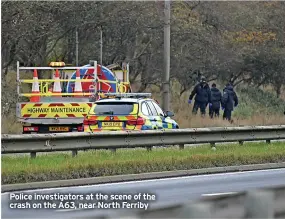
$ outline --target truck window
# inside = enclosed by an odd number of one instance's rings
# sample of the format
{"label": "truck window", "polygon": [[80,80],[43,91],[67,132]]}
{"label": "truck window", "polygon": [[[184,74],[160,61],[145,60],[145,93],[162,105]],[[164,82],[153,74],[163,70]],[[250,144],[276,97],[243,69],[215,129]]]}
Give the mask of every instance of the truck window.
{"label": "truck window", "polygon": [[135,111],[134,109],[135,105],[137,105],[136,103],[124,102],[107,102],[103,103],[96,103],[94,107],[93,112],[96,115],[132,115],[137,114],[137,109],[138,109],[137,107]]}

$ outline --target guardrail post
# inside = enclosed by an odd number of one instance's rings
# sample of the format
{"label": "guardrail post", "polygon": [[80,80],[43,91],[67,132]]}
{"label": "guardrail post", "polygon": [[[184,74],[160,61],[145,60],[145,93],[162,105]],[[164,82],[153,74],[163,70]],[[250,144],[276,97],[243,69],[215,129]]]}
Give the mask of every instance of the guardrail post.
{"label": "guardrail post", "polygon": [[210,142],[211,149],[215,151],[216,150],[215,143],[216,142],[212,142],[211,144]]}
{"label": "guardrail post", "polygon": [[239,141],[239,145],[243,145],[244,143],[244,141]]}
{"label": "guardrail post", "polygon": [[108,149],[112,152],[110,153],[116,153],[116,148],[115,148]]}
{"label": "guardrail post", "polygon": [[184,148],[184,144],[180,144],[179,147],[180,150],[183,150]]}
{"label": "guardrail post", "polygon": [[31,152],[30,155],[31,159],[37,158],[36,157],[36,152]]}
{"label": "guardrail post", "polygon": [[72,157],[73,157],[77,156],[78,152],[77,150],[72,150]]}
{"label": "guardrail post", "polygon": [[147,146],[147,151],[151,151],[152,150],[152,146]]}
{"label": "guardrail post", "polygon": [[269,144],[271,143],[271,140],[266,140],[266,143]]}
{"label": "guardrail post", "polygon": [[245,218],[274,218],[274,193],[270,191],[267,191],[257,190],[255,191],[249,191],[247,194],[245,202]]}
{"label": "guardrail post", "polygon": [[211,218],[211,209],[209,204],[200,203],[197,203],[188,205],[185,204],[179,212],[176,218]]}

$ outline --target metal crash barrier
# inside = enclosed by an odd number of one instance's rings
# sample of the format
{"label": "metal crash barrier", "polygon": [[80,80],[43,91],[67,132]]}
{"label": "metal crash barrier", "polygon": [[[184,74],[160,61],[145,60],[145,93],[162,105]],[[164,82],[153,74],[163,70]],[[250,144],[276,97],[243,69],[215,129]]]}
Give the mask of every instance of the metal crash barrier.
{"label": "metal crash barrier", "polygon": [[89,149],[109,149],[115,152],[118,148],[137,148],[142,147],[151,150],[153,146],[168,146],[179,145],[179,149],[183,149],[186,144],[197,144],[210,143],[212,148],[216,148],[216,143],[227,142],[238,142],[242,145],[244,141],[258,141],[265,140],[268,144],[272,140],[280,140],[285,139],[285,125],[275,125],[277,126],[235,127],[226,127],[187,129],[167,130],[131,131],[102,132],[92,133],[70,133],[36,134],[14,135],[2,134],[1,138],[2,146],[2,154],[21,153],[31,153],[31,157],[35,157],[37,152],[72,151],[73,156],[77,155],[77,151]]}

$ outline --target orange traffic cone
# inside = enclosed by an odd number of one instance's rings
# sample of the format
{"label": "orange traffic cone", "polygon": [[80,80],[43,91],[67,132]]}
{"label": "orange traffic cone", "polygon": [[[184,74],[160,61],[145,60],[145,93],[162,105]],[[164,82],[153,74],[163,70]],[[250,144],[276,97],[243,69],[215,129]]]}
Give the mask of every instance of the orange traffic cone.
{"label": "orange traffic cone", "polygon": [[[60,77],[58,69],[56,69],[55,76],[54,80],[55,78],[55,80],[53,88],[53,93],[60,93],[62,92],[60,83],[59,79],[60,81]],[[59,97],[62,95],[55,95]]]}
{"label": "orange traffic cone", "polygon": [[[74,90],[74,93],[80,93],[84,92],[82,90],[82,85],[80,79],[80,73],[78,68],[76,71],[76,78]],[[78,94],[76,95],[75,96],[75,97],[79,97],[83,96]]]}
{"label": "orange traffic cone", "polygon": [[[34,68],[33,79],[32,92],[33,96],[31,96],[30,101],[31,102],[38,102],[40,101],[39,88],[38,76],[36,68],[35,70]],[[37,94],[39,95],[34,95]]]}

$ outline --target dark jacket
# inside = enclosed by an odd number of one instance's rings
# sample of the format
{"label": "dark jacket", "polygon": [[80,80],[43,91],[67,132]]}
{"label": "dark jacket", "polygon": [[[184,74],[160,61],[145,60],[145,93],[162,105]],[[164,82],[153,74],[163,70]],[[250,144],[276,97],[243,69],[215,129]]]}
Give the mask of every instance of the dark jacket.
{"label": "dark jacket", "polygon": [[238,105],[238,98],[233,88],[233,86],[229,85],[224,89],[224,91],[222,99],[222,106],[227,110],[228,110],[232,111],[234,107]]}
{"label": "dark jacket", "polygon": [[211,98],[212,108],[215,109],[219,109],[220,107],[220,106],[222,99],[222,95],[220,91],[220,90],[215,87],[212,87],[211,90]]}
{"label": "dark jacket", "polygon": [[200,83],[196,85],[190,95],[189,98],[191,101],[193,98],[195,94],[195,100],[196,101],[207,104],[211,102],[211,92],[208,84],[206,83],[204,87],[203,88],[202,83]]}

